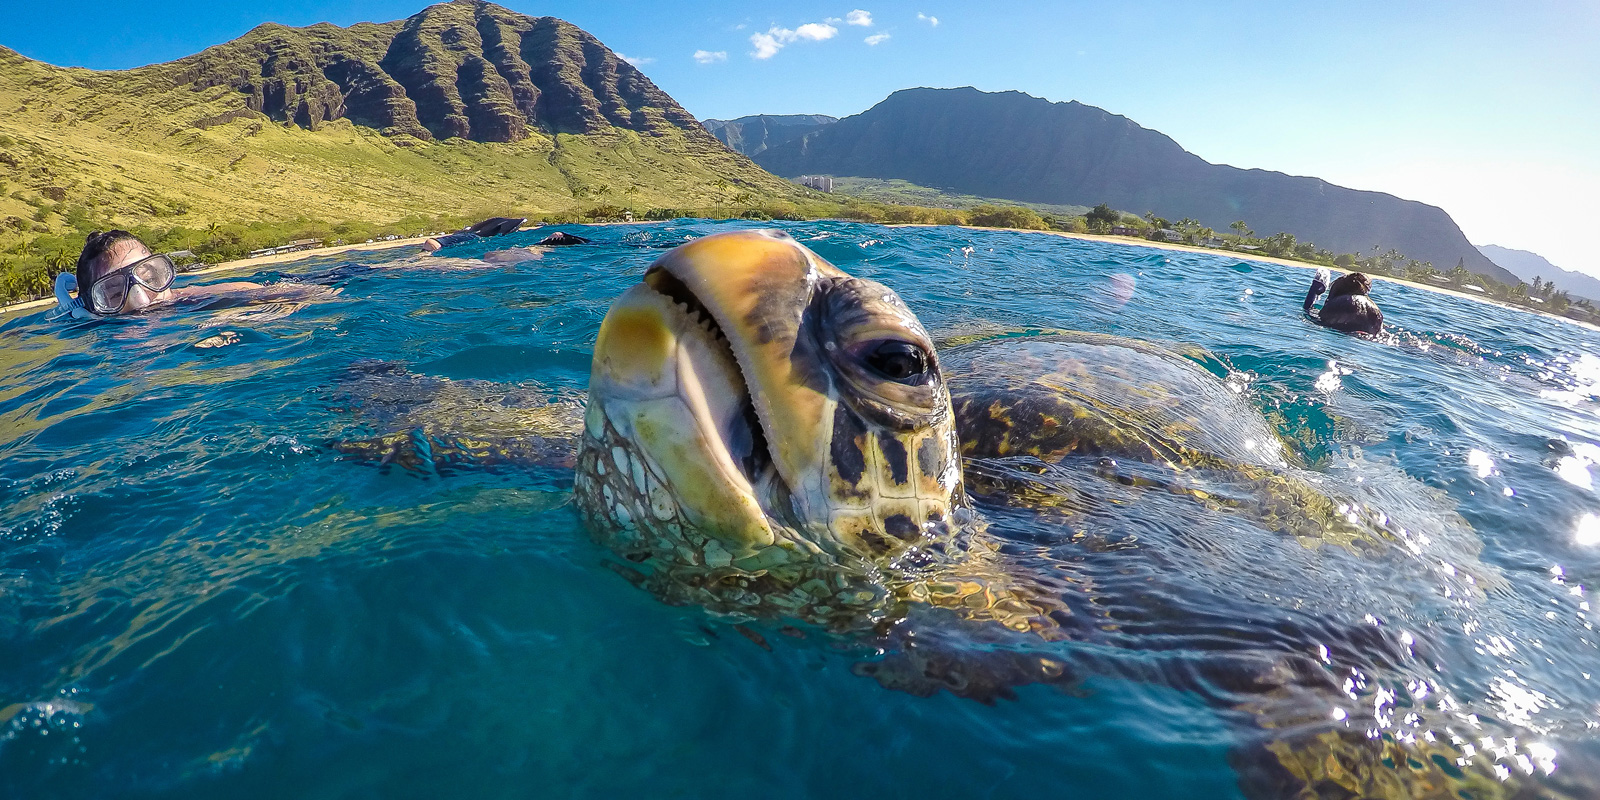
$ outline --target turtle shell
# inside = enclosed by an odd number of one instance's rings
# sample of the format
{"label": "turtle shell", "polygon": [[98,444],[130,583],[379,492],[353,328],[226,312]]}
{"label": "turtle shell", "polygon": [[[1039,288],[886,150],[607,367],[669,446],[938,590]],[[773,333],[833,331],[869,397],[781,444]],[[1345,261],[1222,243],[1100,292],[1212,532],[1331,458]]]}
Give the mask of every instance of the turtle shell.
{"label": "turtle shell", "polygon": [[1062,333],[1036,337],[991,339],[955,348],[941,356],[961,434],[964,456],[975,459],[1031,455],[1051,463],[1069,455],[1095,455],[1169,464],[1174,467],[1223,467],[1231,464],[1275,468],[1290,467],[1288,451],[1263,417],[1230,386],[1187,357],[1148,343],[1097,334]]}

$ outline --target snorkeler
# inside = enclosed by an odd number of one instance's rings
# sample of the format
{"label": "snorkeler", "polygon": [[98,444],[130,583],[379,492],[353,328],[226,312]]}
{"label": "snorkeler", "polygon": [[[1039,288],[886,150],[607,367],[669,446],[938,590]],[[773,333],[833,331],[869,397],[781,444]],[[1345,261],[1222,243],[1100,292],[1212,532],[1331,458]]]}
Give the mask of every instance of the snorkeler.
{"label": "snorkeler", "polygon": [[[468,227],[458,232],[426,240],[423,245],[424,251],[442,256],[450,255],[441,251],[445,248],[472,243],[481,239],[501,236],[518,231],[526,219],[493,218]],[[474,259],[493,264],[508,264],[536,260],[542,257],[547,248],[588,244],[589,239],[558,231],[531,245],[498,249],[475,255]]]}
{"label": "snorkeler", "polygon": [[[455,233],[426,240],[423,245],[425,251],[434,252],[447,247],[473,242],[483,238],[502,236],[520,230],[521,225],[526,222],[526,218],[492,218],[475,224]],[[589,243],[590,239],[558,231],[530,246],[535,247],[554,247],[580,245]]]}
{"label": "snorkeler", "polygon": [[[1319,268],[1304,301],[1303,310],[1322,326],[1343,332],[1376,334],[1382,331],[1383,313],[1369,295],[1372,283],[1368,276],[1359,272],[1353,272],[1330,282],[1331,272],[1326,268]],[[1319,313],[1313,309],[1314,303],[1326,291],[1328,296]]]}
{"label": "snorkeler", "polygon": [[61,273],[56,280],[56,298],[61,308],[77,318],[86,318],[134,314],[160,307],[222,298],[231,295],[250,301],[290,299],[329,292],[325,287],[300,285],[269,285],[247,282],[231,282],[177,288],[173,286],[178,271],[169,256],[155,253],[132,233],[122,230],[90,233],[78,260],[75,273]]}
{"label": "snorkeler", "polygon": [[490,238],[516,232],[526,220],[525,218],[497,218],[488,219],[467,227],[455,233],[427,239],[423,244],[424,249],[430,252],[439,250],[443,248],[475,241],[481,238]]}

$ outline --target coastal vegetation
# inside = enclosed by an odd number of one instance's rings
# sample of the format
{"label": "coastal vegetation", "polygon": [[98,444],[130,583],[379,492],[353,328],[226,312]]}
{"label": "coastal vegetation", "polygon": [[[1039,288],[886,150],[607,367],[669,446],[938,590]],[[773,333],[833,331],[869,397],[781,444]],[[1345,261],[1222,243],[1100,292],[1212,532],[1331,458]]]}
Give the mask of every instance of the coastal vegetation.
{"label": "coastal vegetation", "polygon": [[1337,253],[1283,231],[1259,237],[1244,220],[1235,220],[1229,227],[1232,233],[1225,235],[1190,218],[1171,221],[1148,211],[1143,217],[1114,211],[1102,203],[1079,220],[1052,220],[1052,227],[1059,230],[1111,234],[1302,262],[1430,286],[1447,288],[1477,294],[1489,299],[1591,323],[1600,322],[1600,312],[1588,299],[1576,298],[1537,277],[1531,286],[1523,281],[1505,282],[1468,270],[1464,258],[1448,269],[1441,269],[1429,261],[1412,258],[1393,248],[1383,249],[1375,244],[1368,253]]}
{"label": "coastal vegetation", "polygon": [[233,41],[174,62],[118,72],[58,68],[0,48],[0,300],[40,294],[76,252],[88,230],[119,227],[147,234],[158,247],[186,249],[209,261],[224,258],[306,237],[352,241],[440,230],[477,216],[573,213],[600,206],[741,206],[815,194],[771,175],[725,147],[664,92],[589,34],[559,19],[526,17],[489,3],[455,0],[392,23],[296,28],[266,24]]}
{"label": "coastal vegetation", "polygon": [[[1468,271],[1461,262],[1447,271],[1392,250],[1337,254],[1283,232],[1259,237],[1240,219],[1224,234],[1189,219],[1171,221],[1149,213],[1142,217],[1100,205],[1080,215],[1045,215],[1030,207],[982,204],[967,208],[945,208],[869,202],[811,192],[795,198],[760,201],[746,197],[741,202],[693,207],[608,202],[558,210],[486,208],[463,214],[414,214],[389,222],[348,221],[328,222],[303,216],[281,221],[214,222],[203,226],[138,224],[129,228],[159,252],[190,252],[192,262],[216,263],[245,257],[250,252],[295,241],[314,240],[331,246],[394,238],[405,238],[454,230],[483,217],[509,213],[547,224],[667,220],[682,218],[772,220],[844,219],[883,224],[955,225],[1109,235],[1212,249],[1245,257],[1266,256],[1477,294],[1496,301],[1600,324],[1600,308],[1544,282],[1507,284]],[[69,215],[65,229],[10,240],[0,248],[0,305],[49,295],[55,273],[72,269],[87,232],[108,226],[88,215]]]}
{"label": "coastal vegetation", "polygon": [[933,208],[970,209],[980,205],[1009,206],[1031,209],[1042,215],[1067,217],[1084,215],[1090,210],[1087,206],[1023,202],[995,197],[966,194],[948,189],[923,186],[900,179],[884,179],[848,176],[830,176],[833,180],[833,196],[883,205],[897,205]]}

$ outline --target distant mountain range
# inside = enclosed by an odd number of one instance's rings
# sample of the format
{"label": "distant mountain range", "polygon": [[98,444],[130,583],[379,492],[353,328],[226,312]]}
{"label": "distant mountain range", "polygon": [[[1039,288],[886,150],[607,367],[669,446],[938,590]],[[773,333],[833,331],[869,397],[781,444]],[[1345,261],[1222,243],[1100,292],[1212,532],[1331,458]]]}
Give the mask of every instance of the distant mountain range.
{"label": "distant mountain range", "polygon": [[1095,205],[1192,217],[1220,230],[1239,218],[1264,235],[1281,230],[1341,252],[1394,248],[1447,270],[1461,259],[1471,269],[1511,283],[1518,280],[1468,244],[1447,214],[1431,206],[1276,173],[1208,164],[1161,134],[1094,107],[970,89],[900,91],[862,114],[840,120],[822,115],[761,115],[702,123],[591,34],[557,18],[525,16],[482,0],[451,0],[395,22],[297,28],[267,23],[232,41],[171,63],[107,72],[51,66],[0,47],[0,240],[112,225],[205,228],[207,223],[255,220],[381,221],[446,214],[540,212],[605,204],[671,208],[749,204],[804,195],[742,154],[784,177],[815,173],[899,180],[973,196],[1063,206]]}
{"label": "distant mountain range", "polygon": [[775,145],[788,141],[837,122],[837,118],[825,115],[752,115],[730,120],[707,119],[703,123],[704,127],[730,148],[748,157],[752,157]]}
{"label": "distant mountain range", "polygon": [[800,191],[723,146],[670,96],[590,34],[558,18],[525,16],[481,0],[458,0],[434,5],[403,21],[297,28],[265,23],[240,38],[177,61],[119,72],[59,68],[0,50],[0,235],[30,235],[93,224],[205,227],[208,221],[291,220],[300,217],[332,222],[488,212],[529,214],[599,204],[675,207],[739,202],[741,197],[797,197]]}
{"label": "distant mountain range", "polygon": [[1492,245],[1484,245],[1477,248],[1497,264],[1512,272],[1529,285],[1537,278],[1554,285],[1556,289],[1566,291],[1572,296],[1586,298],[1592,301],[1600,300],[1600,280],[1585,274],[1560,268],[1536,253]]}
{"label": "distant mountain range", "polygon": [[1031,202],[1076,205],[1110,204],[1114,208],[1149,210],[1168,218],[1190,217],[1225,233],[1232,221],[1243,220],[1261,236],[1283,231],[1335,252],[1365,253],[1392,248],[1446,271],[1462,262],[1470,270],[1512,284],[1518,279],[1473,247],[1450,217],[1439,208],[1377,192],[1348,189],[1315,178],[1208,163],[1163,134],[1096,107],[1074,102],[1054,103],[1018,92],[986,93],[969,87],[956,89],[917,88],[898,91],[869,110],[753,154],[756,163],[779,175],[823,174],[893,179],[975,195]]}

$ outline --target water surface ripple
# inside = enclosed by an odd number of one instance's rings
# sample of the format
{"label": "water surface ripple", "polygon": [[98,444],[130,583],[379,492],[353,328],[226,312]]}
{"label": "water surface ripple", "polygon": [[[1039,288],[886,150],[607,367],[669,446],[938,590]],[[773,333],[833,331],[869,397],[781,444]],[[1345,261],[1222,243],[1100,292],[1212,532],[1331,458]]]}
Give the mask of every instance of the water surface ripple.
{"label": "water surface ripple", "polygon": [[[382,414],[352,408],[345,382],[354,366],[390,361],[414,373],[554,398],[582,394],[594,337],[606,308],[666,246],[737,224],[684,222],[582,229],[596,241],[510,266],[392,251],[307,260],[256,279],[312,278],[342,287],[335,299],[299,308],[246,308],[67,326],[30,313],[0,321],[0,797],[874,796],[1234,797],[1272,705],[1256,684],[1285,663],[1303,664],[1330,688],[1296,696],[1284,729],[1352,727],[1379,737],[1454,737],[1509,774],[1594,786],[1600,681],[1591,593],[1600,575],[1600,333],[1574,324],[1380,281],[1375,291],[1390,327],[1376,342],[1312,327],[1297,312],[1310,274],[1297,268],[1042,235],[839,223],[775,223],[845,270],[895,287],[938,338],[1012,328],[1069,328],[1200,347],[1200,360],[1265,415],[1323,487],[1384,511],[1404,536],[1377,549],[1308,546],[1234,514],[1196,512],[1190,500],[1107,483],[1090,463],[982,465],[988,475],[1091,501],[1071,514],[1046,515],[992,498],[980,506],[1009,557],[1055,574],[1088,621],[1085,635],[1036,647],[1072,669],[1073,681],[1022,687],[997,704],[887,690],[853,669],[876,655],[850,642],[758,622],[743,632],[696,609],[668,607],[618,577],[578,525],[561,479],[497,469],[426,477],[337,459],[328,441],[385,432]],[[547,233],[533,230],[496,244],[530,244]]]}

